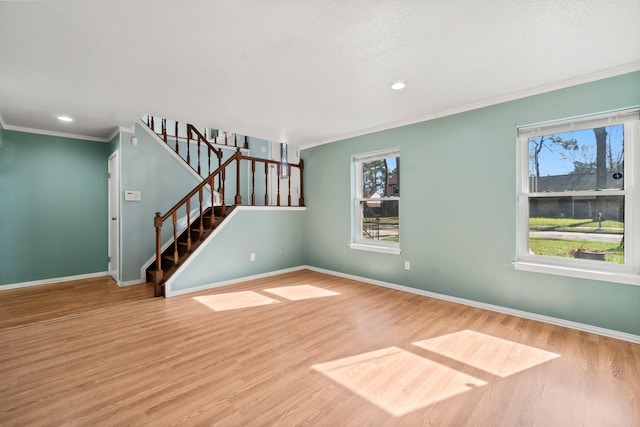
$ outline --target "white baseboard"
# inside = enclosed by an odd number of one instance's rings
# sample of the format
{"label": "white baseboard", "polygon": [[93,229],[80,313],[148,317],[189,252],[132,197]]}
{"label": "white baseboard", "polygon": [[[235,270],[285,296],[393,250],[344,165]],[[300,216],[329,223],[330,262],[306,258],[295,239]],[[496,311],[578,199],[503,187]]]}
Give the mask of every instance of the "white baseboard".
{"label": "white baseboard", "polygon": [[141,284],[146,283],[146,280],[140,279],[133,279],[135,280],[125,281],[124,282],[118,281],[117,283],[119,287],[124,287],[128,286],[137,285]]}
{"label": "white baseboard", "polygon": [[243,282],[277,275],[301,270],[307,268],[306,266],[299,266],[295,267],[278,270],[234,279],[202,285],[197,287],[173,291],[168,283],[165,294],[166,298],[170,297],[187,294],[230,285]]}
{"label": "white baseboard", "polygon": [[44,285],[70,281],[86,279],[107,276],[109,272],[105,271],[103,272],[99,272],[87,274],[72,276],[53,278],[33,281],[16,283],[3,285],[0,285],[0,290],[6,290],[26,287]]}
{"label": "white baseboard", "polygon": [[410,293],[451,302],[501,313],[538,321],[585,332],[630,342],[640,344],[640,336],[623,332],[571,321],[510,308],[465,299],[432,292],[410,287],[377,280],[310,266],[301,266],[300,268],[354,280],[366,283]]}
{"label": "white baseboard", "polygon": [[169,286],[166,290],[166,297],[182,295],[235,284],[251,280],[263,278],[305,269],[383,287],[464,305],[551,324],[572,329],[630,342],[640,344],[640,335],[637,335],[567,320],[509,308],[446,295],[364,277],[339,272],[307,265],[290,268],[208,284],[193,288],[173,291]]}

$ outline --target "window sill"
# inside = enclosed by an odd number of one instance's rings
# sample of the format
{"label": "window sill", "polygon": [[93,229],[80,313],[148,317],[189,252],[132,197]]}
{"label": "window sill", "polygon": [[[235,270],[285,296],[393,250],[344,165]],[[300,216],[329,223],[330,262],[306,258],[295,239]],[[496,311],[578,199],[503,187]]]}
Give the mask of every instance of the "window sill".
{"label": "window sill", "polygon": [[358,250],[374,252],[390,254],[399,255],[401,252],[401,248],[383,246],[379,246],[369,245],[354,243],[347,244],[351,249]]}
{"label": "window sill", "polygon": [[553,265],[530,262],[517,261],[513,263],[515,270],[534,272],[539,273],[594,280],[604,281],[623,284],[640,286],[640,275],[629,273],[609,271],[593,270],[587,269]]}

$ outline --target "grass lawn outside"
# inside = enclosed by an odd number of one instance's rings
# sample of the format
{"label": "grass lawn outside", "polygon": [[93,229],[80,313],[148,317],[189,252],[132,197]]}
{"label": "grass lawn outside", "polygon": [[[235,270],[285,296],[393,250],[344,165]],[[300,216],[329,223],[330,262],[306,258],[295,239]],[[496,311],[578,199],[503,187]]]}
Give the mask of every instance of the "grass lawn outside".
{"label": "grass lawn outside", "polygon": [[380,225],[381,224],[398,225],[399,223],[398,217],[390,217],[381,216],[379,217],[378,217]]}
{"label": "grass lawn outside", "polygon": [[605,261],[624,264],[624,248],[621,248],[618,243],[581,240],[567,240],[529,237],[529,247],[532,252],[537,255],[564,257],[571,258],[571,251],[580,247],[591,250],[598,250],[606,252]]}
{"label": "grass lawn outside", "polygon": [[594,232],[614,234],[624,234],[624,222],[620,221],[606,220],[601,221],[601,224],[597,221],[589,219],[561,218],[546,218],[535,217],[529,219],[529,226],[530,230],[539,231],[552,231],[575,232]]}

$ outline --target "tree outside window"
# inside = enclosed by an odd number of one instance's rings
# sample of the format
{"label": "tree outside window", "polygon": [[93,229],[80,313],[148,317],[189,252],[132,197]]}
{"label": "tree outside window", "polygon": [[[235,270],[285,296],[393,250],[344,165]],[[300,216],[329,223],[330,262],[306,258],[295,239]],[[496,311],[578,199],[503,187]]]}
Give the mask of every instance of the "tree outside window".
{"label": "tree outside window", "polygon": [[[519,129],[520,184],[518,262],[534,263],[566,268],[613,272],[636,275],[640,274],[640,263],[636,258],[640,248],[634,234],[640,224],[637,204],[638,178],[632,174],[634,157],[637,157],[639,124],[638,109],[593,117],[533,126]],[[639,277],[625,281],[640,281]]]}
{"label": "tree outside window", "polygon": [[353,156],[356,175],[354,228],[353,232],[355,242],[359,244],[381,246],[399,247],[399,211],[400,189],[400,158],[398,149],[384,151]]}

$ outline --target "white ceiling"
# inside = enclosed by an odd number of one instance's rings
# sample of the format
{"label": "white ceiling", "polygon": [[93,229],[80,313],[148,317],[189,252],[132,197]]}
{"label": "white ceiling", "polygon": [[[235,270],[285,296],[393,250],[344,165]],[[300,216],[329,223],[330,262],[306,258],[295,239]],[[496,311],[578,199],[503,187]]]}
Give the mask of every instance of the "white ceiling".
{"label": "white ceiling", "polygon": [[[107,139],[120,126],[129,127],[146,113],[302,146],[327,142],[564,86],[640,69],[640,0],[438,0],[150,0],[94,1],[0,1],[0,114],[5,128],[27,128]],[[405,91],[392,91],[389,87],[394,80],[408,81]],[[73,123],[61,123],[54,116],[64,114],[74,117]]]}

